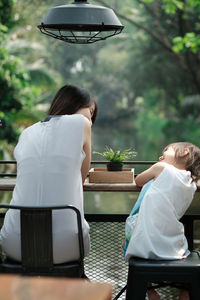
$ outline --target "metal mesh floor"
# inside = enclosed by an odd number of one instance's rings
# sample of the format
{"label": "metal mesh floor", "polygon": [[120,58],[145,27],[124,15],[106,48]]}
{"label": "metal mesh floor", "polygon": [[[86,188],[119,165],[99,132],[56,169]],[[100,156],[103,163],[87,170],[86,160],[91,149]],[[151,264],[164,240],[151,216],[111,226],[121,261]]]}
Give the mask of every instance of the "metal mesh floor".
{"label": "metal mesh floor", "polygon": [[[89,222],[90,226],[91,248],[89,256],[85,258],[85,272],[89,279],[93,281],[102,281],[107,282],[112,284],[114,288],[113,297],[117,295],[120,290],[126,285],[128,270],[128,266],[125,262],[123,256],[122,244],[124,237],[124,222]],[[166,287],[158,290],[162,295],[161,300],[178,300],[178,291],[174,288]],[[125,291],[118,299],[123,300],[125,299]]]}

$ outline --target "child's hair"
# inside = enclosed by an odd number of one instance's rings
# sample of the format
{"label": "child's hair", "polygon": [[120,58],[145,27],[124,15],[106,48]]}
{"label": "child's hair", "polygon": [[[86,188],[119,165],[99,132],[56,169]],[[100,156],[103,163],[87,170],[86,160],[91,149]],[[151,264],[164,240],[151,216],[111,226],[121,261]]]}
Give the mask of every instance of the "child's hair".
{"label": "child's hair", "polygon": [[175,159],[177,159],[181,158],[181,154],[183,154],[185,149],[187,148],[189,151],[188,155],[186,157],[186,162],[185,160],[186,165],[185,166],[186,170],[190,171],[193,179],[193,181],[197,182],[200,178],[200,148],[199,148],[193,144],[188,142],[175,142],[177,143],[172,143],[168,145],[165,149],[169,147],[172,147],[175,151]]}

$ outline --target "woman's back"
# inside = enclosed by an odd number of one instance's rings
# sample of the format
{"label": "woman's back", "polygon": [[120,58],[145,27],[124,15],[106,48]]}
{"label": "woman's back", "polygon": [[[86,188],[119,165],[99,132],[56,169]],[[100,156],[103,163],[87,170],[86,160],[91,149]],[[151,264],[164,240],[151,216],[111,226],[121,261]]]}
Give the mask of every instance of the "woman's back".
{"label": "woman's back", "polygon": [[[45,206],[58,205],[74,205],[80,210],[82,217],[83,231],[85,239],[85,251],[88,252],[89,244],[89,227],[83,217],[83,195],[81,171],[82,162],[85,156],[83,148],[84,116],[77,114],[72,115],[56,116],[47,122],[39,122],[28,128],[23,132],[14,153],[17,161],[17,180],[11,203],[15,205]],[[77,230],[74,214],[66,211],[61,212],[56,211],[53,216],[53,235],[54,263],[60,263],[69,260],[75,259],[79,256],[77,242],[75,241],[77,237]],[[2,243],[6,253],[15,259],[20,260],[19,225],[19,217],[16,221],[16,212],[10,210],[7,214],[1,234]],[[14,249],[10,254],[7,248],[11,249],[10,244],[12,242]],[[67,239],[70,239],[70,243],[67,243]]]}
{"label": "woman's back", "polygon": [[[64,116],[56,117],[47,122],[39,122],[28,128],[24,131],[14,152],[17,162],[17,185],[22,190],[17,190],[13,197],[13,201],[29,205],[49,205],[57,203],[57,205],[66,204],[66,196],[72,196],[71,202],[77,201],[74,198],[74,193],[77,193],[77,188],[74,188],[74,185],[82,190],[81,177],[80,169],[84,155],[82,149],[84,116],[79,115]],[[30,186],[33,188],[32,193],[30,193]]]}

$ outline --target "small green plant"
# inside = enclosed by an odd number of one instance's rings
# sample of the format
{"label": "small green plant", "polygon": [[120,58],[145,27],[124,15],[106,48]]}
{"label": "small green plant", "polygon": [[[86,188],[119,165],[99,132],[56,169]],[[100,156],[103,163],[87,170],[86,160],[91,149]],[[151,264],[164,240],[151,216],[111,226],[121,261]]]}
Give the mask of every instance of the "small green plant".
{"label": "small green plant", "polygon": [[122,150],[124,151],[118,150],[114,151],[113,149],[107,146],[105,147],[105,151],[101,153],[102,152],[92,152],[95,154],[101,155],[103,157],[107,160],[114,163],[119,163],[124,161],[125,160],[130,159],[136,156],[137,154],[137,152],[136,152],[130,148],[128,149]]}

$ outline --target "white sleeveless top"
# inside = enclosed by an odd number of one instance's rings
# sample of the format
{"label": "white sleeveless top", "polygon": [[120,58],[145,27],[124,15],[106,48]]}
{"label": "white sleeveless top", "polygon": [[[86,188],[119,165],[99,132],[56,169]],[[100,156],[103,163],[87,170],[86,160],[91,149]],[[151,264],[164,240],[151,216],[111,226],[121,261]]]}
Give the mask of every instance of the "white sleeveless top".
{"label": "white sleeveless top", "polygon": [[[15,149],[14,153],[17,163],[17,179],[11,202],[14,205],[39,206],[72,205],[76,207],[80,210],[82,217],[83,232],[85,247],[85,256],[89,251],[89,226],[84,219],[83,204],[83,192],[81,170],[82,163],[85,156],[83,149],[84,116],[79,114],[58,116],[51,119],[47,122],[39,122],[31,126],[24,130]],[[65,211],[55,211],[53,214],[53,253],[54,263],[60,263],[77,259],[79,256],[79,251],[77,239],[77,226],[74,217],[74,212]],[[8,256],[16,260],[21,260],[19,211],[9,210],[6,215],[3,227],[1,231],[0,238],[3,249]]]}
{"label": "white sleeveless top", "polygon": [[128,261],[131,256],[135,256],[150,259],[162,259],[167,260],[180,259],[189,255],[188,245],[184,233],[184,226],[179,220],[185,213],[192,201],[196,188],[196,184],[192,180],[190,171],[182,170],[176,168],[172,165],[165,163],[165,167],[157,178],[153,182],[147,191],[142,201],[140,208],[136,226],[133,231],[126,253],[126,261]]}

